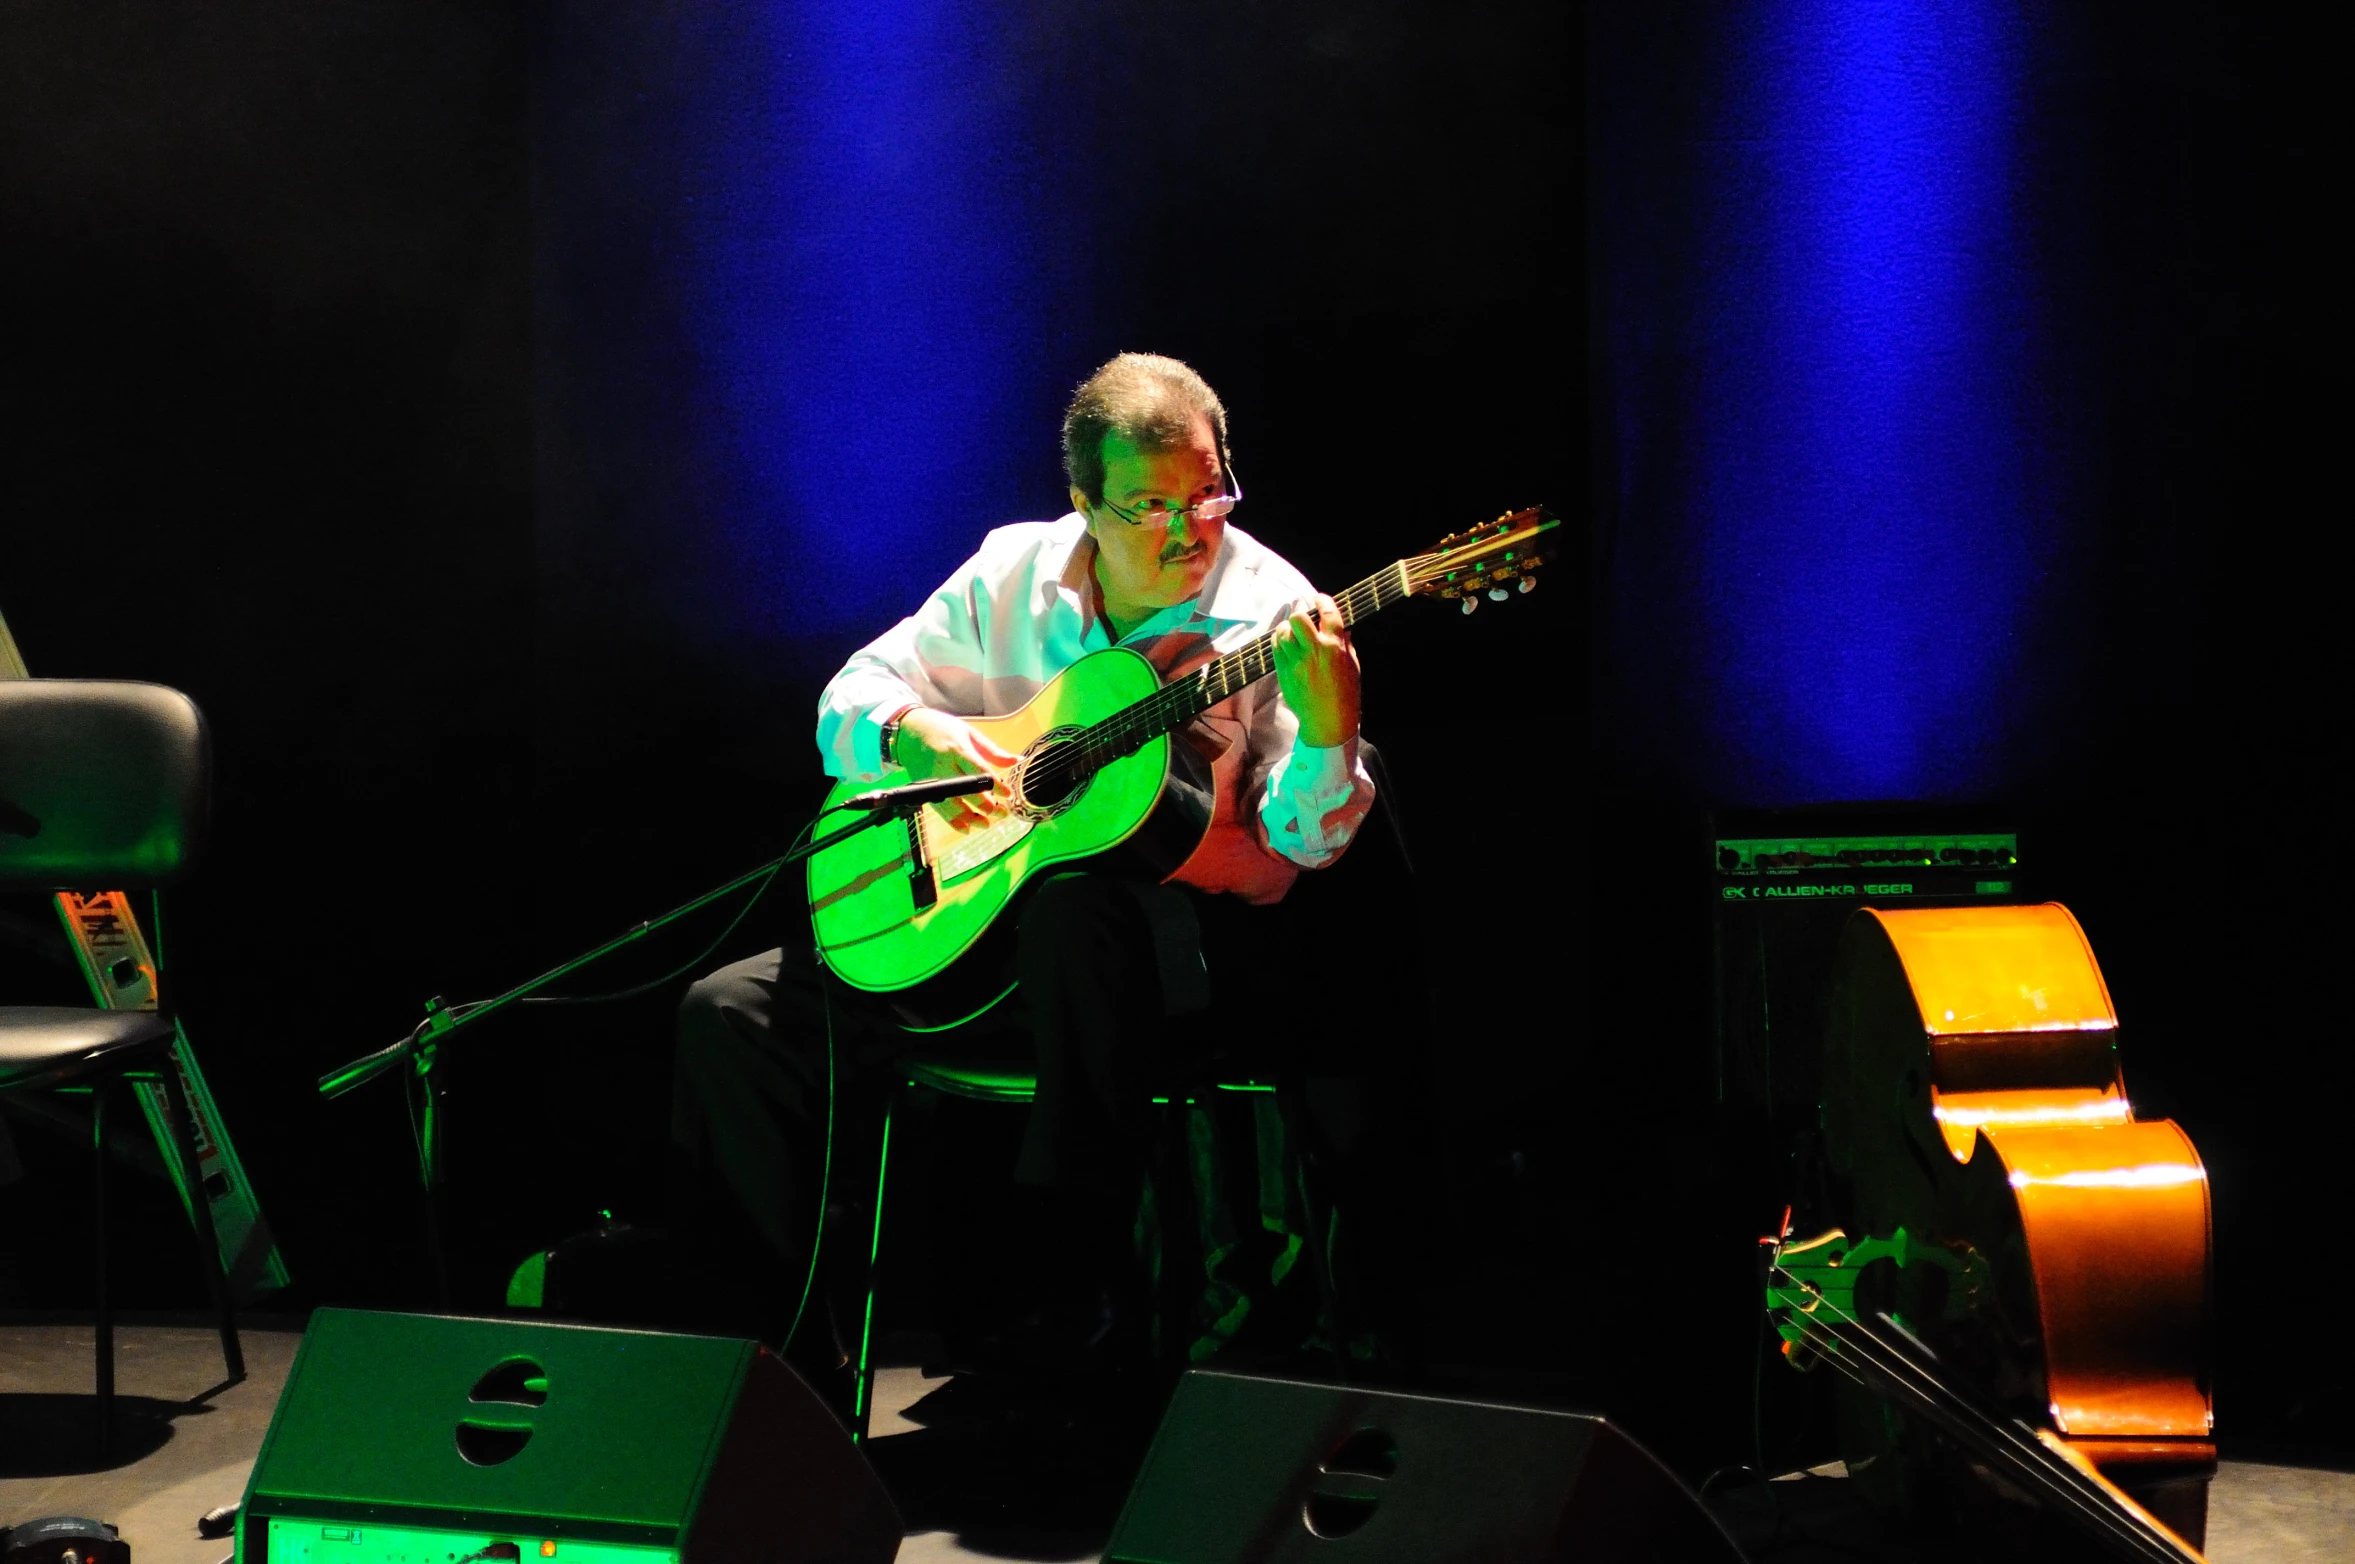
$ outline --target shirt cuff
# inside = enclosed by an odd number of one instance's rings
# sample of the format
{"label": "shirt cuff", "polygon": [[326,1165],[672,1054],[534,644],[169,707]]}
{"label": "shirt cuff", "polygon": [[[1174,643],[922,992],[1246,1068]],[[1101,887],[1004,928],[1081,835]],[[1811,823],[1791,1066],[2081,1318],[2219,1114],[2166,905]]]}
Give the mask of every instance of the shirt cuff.
{"label": "shirt cuff", "polygon": [[1355,735],[1338,745],[1326,747],[1309,745],[1295,741],[1286,771],[1285,789],[1296,797],[1329,797],[1348,794],[1352,790],[1357,741]]}

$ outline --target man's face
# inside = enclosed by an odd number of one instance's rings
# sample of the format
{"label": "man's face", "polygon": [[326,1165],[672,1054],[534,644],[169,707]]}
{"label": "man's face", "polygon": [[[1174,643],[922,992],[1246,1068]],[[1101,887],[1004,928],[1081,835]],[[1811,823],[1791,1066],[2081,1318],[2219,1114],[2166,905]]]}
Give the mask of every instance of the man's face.
{"label": "man's face", "polygon": [[[1216,439],[1207,418],[1196,417],[1189,440],[1164,452],[1146,453],[1116,434],[1106,436],[1104,498],[1109,504],[1090,507],[1075,488],[1072,495],[1099,547],[1099,575],[1108,600],[1121,607],[1163,608],[1187,601],[1199,595],[1223,541],[1224,517],[1200,521],[1190,516],[1172,519],[1152,513],[1182,509],[1225,492]],[[1140,519],[1132,524],[1113,512],[1110,505]]]}

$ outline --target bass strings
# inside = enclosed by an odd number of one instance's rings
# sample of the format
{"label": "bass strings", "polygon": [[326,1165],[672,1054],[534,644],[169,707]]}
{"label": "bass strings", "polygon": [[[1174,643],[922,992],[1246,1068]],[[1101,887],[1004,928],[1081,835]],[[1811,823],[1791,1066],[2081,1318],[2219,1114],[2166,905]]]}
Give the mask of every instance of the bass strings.
{"label": "bass strings", "polygon": [[[1846,1377],[1869,1391],[1877,1387],[1849,1354],[1876,1372],[1905,1397],[1917,1401],[1936,1420],[1975,1424],[1979,1439],[2000,1445],[2045,1493],[2115,1539],[2127,1542],[2146,1558],[2178,1564],[2182,1554],[2145,1530],[2137,1517],[2122,1513],[2108,1496],[2090,1488],[2080,1473],[2061,1464],[2041,1445],[1963,1402],[1906,1354],[1891,1347],[1862,1322],[1831,1305],[1828,1299],[1822,1301],[1829,1318],[1809,1319],[1810,1334],[1841,1350],[1818,1354]],[[1949,1428],[1949,1435],[1971,1441]]]}

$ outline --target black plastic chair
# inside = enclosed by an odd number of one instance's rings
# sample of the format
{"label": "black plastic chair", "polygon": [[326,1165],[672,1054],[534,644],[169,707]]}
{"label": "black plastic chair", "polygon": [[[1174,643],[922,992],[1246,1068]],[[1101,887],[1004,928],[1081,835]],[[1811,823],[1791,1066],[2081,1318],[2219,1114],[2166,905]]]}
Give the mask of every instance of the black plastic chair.
{"label": "black plastic chair", "polygon": [[[158,890],[184,874],[200,848],[209,806],[210,754],[203,717],[186,695],[156,685],[116,681],[0,680],[0,890]],[[231,1381],[244,1378],[242,1353],[199,1164],[188,1097],[172,1059],[177,1023],[161,1005],[162,979],[156,974],[157,1009],[130,1011],[0,1004],[0,1091],[87,1091],[93,1103],[96,1381],[101,1455],[112,1453],[114,1372],[106,1219],[108,1097],[126,1082],[154,1082],[167,1096],[182,1180],[219,1326],[225,1368]]]}
{"label": "black plastic chair", "polygon": [[[1026,1105],[1034,1098],[1038,1081],[1027,1061],[984,1063],[913,1054],[898,1061],[882,1124],[866,1264],[865,1302],[854,1363],[853,1439],[866,1440],[872,1415],[874,1320],[893,1127],[911,1091],[922,1090],[961,1100]],[[1336,1334],[1335,1372],[1344,1381],[1350,1376],[1346,1344],[1349,1327],[1342,1290],[1326,1242],[1331,1197],[1302,1182],[1302,1196],[1309,1206],[1308,1252],[1320,1310]],[[1182,1132],[1182,1113],[1226,1094],[1279,1093],[1277,1084],[1261,1079],[1204,1078],[1152,1099],[1166,1113],[1161,1135],[1167,1151]],[[1382,756],[1370,740],[1362,743],[1363,758],[1376,785],[1375,817],[1380,817],[1397,873],[1413,876],[1402,806]],[[1157,1155],[1165,1234],[1183,1231],[1191,1222],[1191,1192],[1183,1162]],[[1195,1280],[1165,1262],[1163,1292],[1157,1303],[1168,1323],[1180,1322],[1191,1301],[1184,1292]],[[1287,1112],[1286,1124],[1294,1139],[1293,1156],[1314,1152],[1315,1137],[1302,1116]],[[1361,862],[1366,848],[1352,848]]]}
{"label": "black plastic chair", "polygon": [[[1036,1095],[1037,1077],[1027,1062],[981,1063],[911,1055],[895,1063],[896,1080],[884,1114],[873,1194],[872,1225],[866,1263],[865,1301],[854,1364],[855,1384],[851,1426],[853,1441],[864,1442],[870,1434],[874,1375],[873,1334],[884,1212],[887,1199],[892,1125],[904,1108],[909,1091],[919,1089],[969,1101],[1029,1105]],[[1168,1113],[1179,1113],[1197,1106],[1214,1093],[1272,1093],[1274,1084],[1233,1079],[1200,1085],[1189,1094],[1155,1096],[1153,1102]],[[1178,1215],[1165,1217],[1165,1232],[1180,1227],[1191,1213],[1183,1167],[1166,1165],[1156,1169],[1166,1199]],[[1191,1277],[1182,1278],[1176,1266],[1164,1265],[1165,1286],[1158,1305],[1173,1326],[1183,1318]],[[1321,1280],[1327,1273],[1320,1253],[1316,1275]],[[1173,1126],[1163,1125],[1163,1138],[1167,1140]]]}

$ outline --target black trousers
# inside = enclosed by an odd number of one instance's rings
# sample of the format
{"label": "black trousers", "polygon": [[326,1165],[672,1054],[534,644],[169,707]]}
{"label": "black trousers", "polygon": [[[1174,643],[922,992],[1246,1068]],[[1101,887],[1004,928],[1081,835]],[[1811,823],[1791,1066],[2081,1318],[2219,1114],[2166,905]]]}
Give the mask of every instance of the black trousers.
{"label": "black trousers", "polygon": [[912,1032],[897,1023],[888,1004],[834,980],[807,948],[789,946],[724,967],[691,987],[678,1014],[672,1121],[676,1219],[740,1257],[765,1318],[792,1307],[820,1229],[819,1194],[831,1112],[836,1186],[872,1168],[874,1112],[895,1061],[908,1053],[1029,1065],[1039,1081],[1017,1162],[1016,1181],[1060,1192],[1069,1209],[1113,1212],[1132,1198],[1149,1135],[1150,1096],[1173,1069],[1203,1060],[1207,992],[1188,992],[1203,971],[1201,928],[1246,935],[1257,910],[1173,888],[1078,873],[1037,886],[1018,912],[1018,994],[978,1020],[948,1032]]}

